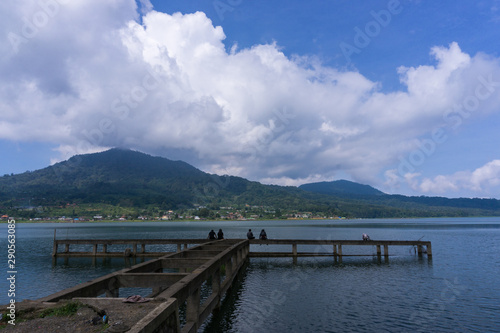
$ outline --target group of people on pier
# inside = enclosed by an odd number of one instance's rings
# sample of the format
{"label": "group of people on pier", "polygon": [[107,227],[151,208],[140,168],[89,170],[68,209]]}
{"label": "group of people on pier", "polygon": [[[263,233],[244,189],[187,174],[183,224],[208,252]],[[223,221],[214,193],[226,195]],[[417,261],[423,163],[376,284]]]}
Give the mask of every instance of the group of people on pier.
{"label": "group of people on pier", "polygon": [[[267,235],[264,229],[262,229],[259,235],[259,239],[262,240],[267,240]],[[251,229],[249,229],[249,231],[247,233],[247,238],[251,240],[251,239],[255,239],[255,238]]]}
{"label": "group of people on pier", "polygon": [[[218,233],[214,233],[216,232],[212,229],[209,233],[208,235],[208,239],[214,240],[218,239],[219,240],[224,239],[224,234],[222,230],[223,229],[219,229]],[[262,229],[259,235],[259,239],[262,240],[267,240],[267,235],[264,229]],[[247,233],[247,238],[251,240],[251,239],[255,239],[255,237],[251,229],[249,229],[249,231]]]}
{"label": "group of people on pier", "polygon": [[[222,229],[219,229],[217,235],[213,229],[209,232],[208,237],[208,239],[214,240],[218,239],[219,240],[224,239],[224,235]],[[268,240],[267,235],[264,229],[262,229],[259,235],[259,239],[262,240]],[[251,229],[249,229],[247,233],[247,238],[250,240],[255,239],[255,237]],[[365,233],[363,233],[362,236],[363,241],[367,241],[371,240],[369,236]]]}
{"label": "group of people on pier", "polygon": [[208,239],[213,239],[211,240],[220,239],[218,240],[224,239],[224,235],[222,229],[219,229],[217,235],[213,229],[209,232],[208,237]]}

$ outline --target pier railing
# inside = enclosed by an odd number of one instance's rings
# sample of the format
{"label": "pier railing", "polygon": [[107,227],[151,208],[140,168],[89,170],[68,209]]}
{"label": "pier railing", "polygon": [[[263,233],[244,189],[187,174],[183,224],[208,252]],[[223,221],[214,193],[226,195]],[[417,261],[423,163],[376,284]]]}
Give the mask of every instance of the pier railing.
{"label": "pier railing", "polygon": [[[285,252],[270,251],[266,252],[257,252],[251,251],[249,254],[250,257],[305,257],[326,256],[343,257],[343,247],[350,246],[376,246],[376,255],[381,256],[383,247],[383,256],[389,256],[389,246],[404,246],[415,247],[416,253],[420,256],[426,254],[430,259],[432,256],[432,247],[430,241],[409,241],[387,240],[310,240],[288,239],[277,239],[259,240],[255,239],[250,241],[250,244],[273,245],[291,245],[291,252]],[[315,250],[312,252],[299,252],[298,245],[315,245]],[[328,246],[331,246],[331,251],[326,250]]]}
{"label": "pier railing", "polygon": [[[211,241],[207,239],[105,239],[100,240],[68,239],[54,240],[52,256],[57,257],[121,257],[126,256],[137,257],[160,257],[172,252],[167,251],[161,252],[150,252],[146,246],[157,245],[177,245],[176,251],[179,252],[187,249],[191,246],[198,245]],[[377,255],[382,256],[382,247],[384,256],[389,256],[389,246],[407,246],[414,247],[416,253],[420,256],[426,254],[429,258],[432,257],[432,247],[430,241],[373,240],[364,241],[362,240],[322,240],[276,239],[260,240],[254,239],[249,241],[250,244],[271,245],[291,245],[291,252],[279,252],[275,251],[259,252],[253,251],[249,253],[249,257],[301,257],[330,256],[339,257],[346,256],[343,252],[343,247],[352,246],[375,246]],[[74,251],[69,245],[91,246],[93,251]],[[315,250],[312,252],[299,251],[299,245],[315,245]],[[112,248],[118,245],[122,245],[131,246],[119,251],[113,251]],[[331,251],[327,250],[328,246],[331,246]],[[64,251],[60,250],[64,245]]]}
{"label": "pier railing", "polygon": [[[182,249],[186,249],[190,246],[197,245],[211,241],[207,239],[54,239],[52,256],[88,257],[90,256],[99,257],[120,257],[124,256],[143,257],[156,257],[165,255],[167,253],[173,253],[173,251],[153,252],[147,250],[146,245],[176,245],[179,253]],[[77,247],[88,247],[92,251],[80,251],[74,250],[76,244]],[[116,251],[115,247],[124,245],[128,247],[124,250]],[[64,250],[60,251],[63,246]]]}

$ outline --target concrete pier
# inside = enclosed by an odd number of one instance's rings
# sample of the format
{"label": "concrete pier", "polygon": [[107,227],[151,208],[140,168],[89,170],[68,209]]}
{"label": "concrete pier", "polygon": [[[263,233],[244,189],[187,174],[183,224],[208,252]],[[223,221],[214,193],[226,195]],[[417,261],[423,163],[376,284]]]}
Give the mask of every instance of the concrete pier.
{"label": "concrete pier", "polygon": [[[146,298],[157,306],[145,317],[133,325],[128,332],[142,333],[165,332],[195,332],[210,314],[214,310],[220,305],[221,298],[231,285],[241,267],[248,256],[249,248],[248,240],[191,241],[182,239],[182,244],[200,243],[182,251],[165,255],[155,259],[110,274],[42,298],[40,301],[51,303],[66,299],[71,299],[100,308],[113,306],[120,307],[124,298],[119,298],[119,292],[121,288],[150,288],[151,292]],[[200,292],[203,285],[207,285],[210,280],[211,293],[209,297],[201,301]],[[186,303],[186,323],[181,327],[179,319],[179,307]],[[167,273],[163,270],[178,270],[178,273]],[[65,251],[63,256],[67,256],[71,253]],[[110,245],[113,241],[106,240]],[[92,254],[99,253],[93,250]]]}
{"label": "concrete pier", "polygon": [[[136,239],[122,240],[113,240],[109,239],[97,240],[62,240],[54,240],[53,253],[53,257],[121,257],[125,256],[138,257],[160,257],[173,252],[148,252],[145,245],[159,245],[176,244],[177,248],[177,252],[181,252],[183,244],[185,250],[192,246],[211,242],[207,239],[152,239],[140,240]],[[352,246],[363,246],[376,247],[376,255],[382,256],[382,246],[384,256],[389,256],[389,246],[402,246],[415,247],[419,256],[426,254],[430,259],[432,256],[432,247],[430,241],[408,241],[386,240],[370,240],[366,241],[358,240],[310,240],[288,239],[276,239],[260,240],[255,239],[249,240],[249,244],[274,245],[291,245],[291,252],[253,252],[249,253],[250,257],[303,257],[326,256],[342,257],[347,255],[343,253],[343,247]],[[70,245],[81,245],[92,246],[92,251],[70,251]],[[110,251],[111,246],[126,245],[132,248],[129,254],[123,251]],[[298,245],[315,245],[316,250],[313,252],[298,252]],[[213,254],[205,250],[201,255],[209,257],[216,253],[218,249],[212,247]],[[333,252],[325,251],[326,246],[333,246]],[[64,245],[64,251],[57,250]],[[196,247],[198,251],[204,247]],[[140,244],[141,250],[136,250]]]}
{"label": "concrete pier", "polygon": [[[389,246],[396,246],[417,247],[419,256],[422,256],[425,252],[430,259],[432,256],[432,249],[430,241],[408,241],[386,240],[371,240],[365,241],[359,240],[309,240],[287,239],[274,239],[270,240],[251,240],[249,244],[276,245],[292,245],[291,252],[250,252],[250,257],[304,257],[327,256],[333,256],[335,257],[350,256],[343,253],[343,248],[350,246],[366,246],[371,247],[375,246],[377,257],[382,255],[381,247],[383,246],[385,258],[389,256]],[[299,245],[315,245],[315,250],[312,252],[301,252],[297,249]],[[326,251],[324,250],[333,246],[333,252]]]}
{"label": "concrete pier", "polygon": [[[189,245],[197,245],[209,242],[209,239],[99,239],[54,239],[52,255],[60,257],[66,256],[77,257],[86,257],[90,256],[99,257],[123,257],[124,255],[138,257],[158,257],[172,252],[165,251],[159,252],[154,252],[148,251],[146,246],[157,245],[170,245],[175,244],[178,252],[182,250],[182,244],[186,250]],[[125,253],[124,250],[119,251],[111,249],[119,247],[127,246],[130,252]],[[78,251],[72,250],[76,246],[82,247],[90,249],[88,251]],[[58,251],[64,245],[64,251]],[[140,250],[138,252],[138,246],[140,246]]]}
{"label": "concrete pier", "polygon": [[[426,253],[428,258],[432,257],[431,243],[427,241],[417,241],[373,240],[367,241],[345,240],[307,240],[287,239],[253,240],[237,239],[229,240],[186,239],[156,240],[54,240],[53,253],[54,261],[58,257],[116,257],[120,256],[145,257],[150,256],[156,258],[81,284],[40,299],[39,301],[52,303],[67,299],[73,299],[97,308],[122,307],[124,298],[120,298],[120,288],[148,288],[152,290],[146,298],[151,301],[150,310],[146,316],[133,324],[128,332],[141,333],[180,332],[196,332],[210,314],[219,307],[223,296],[230,287],[242,266],[248,257],[292,257],[296,261],[298,257],[310,257],[331,256],[341,261],[344,256],[343,249],[350,246],[375,246],[378,258],[382,255],[381,247],[383,246],[385,258],[389,256],[389,246],[411,246],[416,248],[419,257]],[[250,244],[257,245],[278,245],[291,246],[290,252],[250,252]],[[175,244],[177,252],[148,252],[149,245]],[[133,247],[127,254],[122,251],[112,251],[112,246],[125,245]],[[87,245],[92,251],[72,251],[71,245]],[[180,306],[185,306],[185,323],[180,324],[179,311]],[[312,244],[315,248],[313,252],[300,251],[300,247],[306,246],[310,249]],[[202,300],[201,293],[202,287],[205,294],[208,287],[210,294]]]}

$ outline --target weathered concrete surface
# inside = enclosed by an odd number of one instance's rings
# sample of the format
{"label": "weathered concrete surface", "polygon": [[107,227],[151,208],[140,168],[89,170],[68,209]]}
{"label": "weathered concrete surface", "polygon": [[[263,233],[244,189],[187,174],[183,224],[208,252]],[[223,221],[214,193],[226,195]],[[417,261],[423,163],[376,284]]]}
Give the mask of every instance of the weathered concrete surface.
{"label": "weathered concrete surface", "polygon": [[[91,305],[99,309],[106,307],[113,310],[116,315],[120,309],[127,308],[134,313],[147,306],[148,315],[142,314],[142,318],[137,322],[125,321],[120,319],[121,324],[128,326],[131,332],[151,333],[176,332],[195,332],[214,309],[219,306],[222,295],[226,292],[248,255],[249,249],[248,240],[220,240],[203,243],[188,248],[180,252],[174,253],[118,271],[96,279],[42,298],[41,302],[55,302],[65,299],[71,299]],[[118,297],[120,288],[128,287],[139,288],[151,288],[151,302],[145,303],[135,303],[131,306],[122,302]],[[200,290],[206,281],[211,281],[211,295],[200,303]],[[186,312],[186,324],[181,328],[179,322],[179,306],[187,301]],[[97,297],[105,293],[109,298]],[[171,269],[176,269],[179,271],[172,274]],[[188,241],[180,240],[183,244]],[[165,269],[171,271],[163,273]]]}
{"label": "weathered concrete surface", "polygon": [[[72,333],[85,332],[102,332],[107,326],[100,320],[93,324],[91,319],[100,318],[104,310],[108,317],[110,326],[118,323],[127,327],[131,328],[163,304],[162,302],[152,300],[146,303],[122,303],[123,299],[111,298],[91,298],[87,299],[83,298],[81,299],[65,300],[55,303],[45,303],[37,301],[24,301],[17,304],[17,313],[19,316],[15,326],[7,325],[0,331],[5,332],[27,333],[42,332]],[[69,302],[77,302],[82,304],[75,314],[71,316],[50,316],[42,318],[39,316],[46,310],[63,306]]]}

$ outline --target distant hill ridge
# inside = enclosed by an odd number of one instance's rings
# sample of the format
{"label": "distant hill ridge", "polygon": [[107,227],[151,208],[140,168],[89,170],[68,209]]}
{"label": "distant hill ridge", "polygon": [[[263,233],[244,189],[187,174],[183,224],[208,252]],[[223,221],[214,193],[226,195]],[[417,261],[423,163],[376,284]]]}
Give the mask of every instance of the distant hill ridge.
{"label": "distant hill ridge", "polygon": [[307,191],[325,194],[336,195],[364,195],[362,196],[371,195],[386,195],[386,194],[368,185],[365,185],[345,180],[335,180],[337,181],[325,182],[320,182],[304,184],[298,187]]}
{"label": "distant hill ridge", "polygon": [[20,212],[26,206],[40,206],[47,207],[64,205],[68,203],[84,204],[82,203],[104,204],[137,209],[150,209],[160,210],[193,208],[202,205],[214,210],[234,205],[242,207],[256,206],[279,210],[315,212],[322,212],[327,216],[340,216],[369,218],[378,217],[410,217],[500,215],[500,201],[495,199],[451,199],[439,197],[411,197],[399,195],[388,195],[372,187],[345,180],[305,184],[298,187],[270,185],[265,185],[239,177],[214,175],[206,173],[182,161],[174,161],[161,157],[155,157],[141,152],[115,148],[104,152],[74,156],[68,160],[40,170],[16,175],[6,175],[0,178],[0,211]]}
{"label": "distant hill ridge", "polygon": [[21,206],[25,205],[29,198],[30,205],[52,205],[59,202],[101,203],[139,207],[152,205],[167,209],[174,209],[182,207],[192,207],[196,204],[206,205],[215,202],[221,206],[235,203],[267,205],[278,204],[282,201],[297,200],[298,189],[276,186],[269,186],[247,180],[240,177],[211,175],[181,161],[174,161],[161,157],[156,157],[140,152],[124,149],[114,148],[103,152],[74,156],[67,160],[43,169],[12,176],[0,177],[0,205]]}

